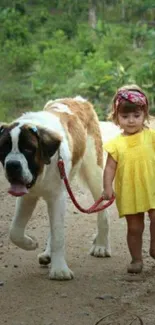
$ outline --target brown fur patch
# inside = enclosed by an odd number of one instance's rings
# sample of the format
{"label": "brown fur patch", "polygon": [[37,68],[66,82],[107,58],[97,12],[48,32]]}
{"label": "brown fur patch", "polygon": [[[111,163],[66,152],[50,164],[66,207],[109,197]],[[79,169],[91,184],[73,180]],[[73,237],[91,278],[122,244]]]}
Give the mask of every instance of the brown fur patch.
{"label": "brown fur patch", "polygon": [[37,134],[36,134],[30,129],[34,126],[33,125],[28,125],[30,124],[26,125],[23,125],[20,130],[24,132],[24,136],[27,138],[27,142],[31,144],[30,145],[34,146],[36,150],[35,158],[35,162],[37,165],[39,170],[39,174],[41,174],[43,170],[44,164],[43,160],[41,158],[41,152],[39,146],[38,138]]}
{"label": "brown fur patch", "polygon": [[[9,134],[12,129],[16,127],[19,123],[5,124],[3,123],[0,127],[0,146],[4,146],[3,145],[9,138]],[[10,150],[11,148],[11,141],[10,143]]]}
{"label": "brown fur patch", "polygon": [[0,125],[1,131],[3,128],[5,132],[6,131],[8,133],[17,126],[20,124],[17,122],[14,123],[8,124],[3,123]]}
{"label": "brown fur patch", "polygon": [[27,138],[28,142],[36,148],[35,162],[39,168],[40,173],[42,172],[44,164],[49,164],[50,162],[50,158],[55,152],[59,146],[62,139],[57,133],[53,132],[50,131],[40,127],[40,126],[35,127],[36,131],[34,131],[34,126],[30,124],[21,127],[21,130],[24,131],[25,135]]}
{"label": "brown fur patch", "polygon": [[[57,100],[52,102],[48,102],[43,109],[51,112],[59,117],[62,124],[67,132],[68,136],[70,149],[72,153],[72,165],[76,164],[83,155],[85,150],[86,144],[86,139],[88,133],[94,139],[95,143],[97,159],[97,164],[101,167],[103,167],[103,157],[102,140],[100,131],[98,118],[96,112],[95,112],[91,103],[87,101],[82,102],[75,99],[67,98],[63,98],[65,99]],[[70,114],[66,112],[62,112],[56,109],[58,103],[61,103],[67,106],[71,113]]]}

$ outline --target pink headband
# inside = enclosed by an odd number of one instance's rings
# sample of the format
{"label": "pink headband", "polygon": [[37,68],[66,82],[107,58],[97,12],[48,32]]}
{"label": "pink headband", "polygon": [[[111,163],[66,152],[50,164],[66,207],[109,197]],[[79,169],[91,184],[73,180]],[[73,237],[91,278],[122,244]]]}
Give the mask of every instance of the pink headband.
{"label": "pink headband", "polygon": [[135,104],[138,106],[146,106],[146,110],[148,107],[148,102],[146,96],[142,93],[138,91],[134,90],[119,90],[115,98],[114,105],[114,110],[117,111],[119,104],[125,100]]}

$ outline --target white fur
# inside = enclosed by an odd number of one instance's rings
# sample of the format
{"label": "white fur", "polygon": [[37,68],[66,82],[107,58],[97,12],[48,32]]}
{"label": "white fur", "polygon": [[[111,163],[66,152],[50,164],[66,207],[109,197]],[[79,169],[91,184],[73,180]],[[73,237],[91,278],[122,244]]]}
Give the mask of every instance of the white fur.
{"label": "white fur", "polygon": [[105,143],[110,140],[114,138],[116,136],[121,133],[121,129],[119,128],[120,127],[111,122],[100,121],[100,126],[102,137],[103,143]]}
{"label": "white fur", "polygon": [[17,122],[19,122],[19,126],[21,126],[25,124],[32,124],[38,126],[44,127],[54,132],[58,133],[62,136],[64,136],[64,130],[61,123],[60,122],[58,117],[51,113],[47,111],[40,111],[38,112],[30,112],[23,114],[18,120],[17,118]]}
{"label": "white fur", "polygon": [[86,102],[87,100],[82,97],[78,95],[79,96],[74,97],[75,100],[82,102]]}
{"label": "white fur", "polygon": [[[67,265],[65,258],[64,227],[64,217],[66,209],[66,190],[59,174],[57,165],[58,153],[56,153],[51,159],[50,165],[45,165],[43,172],[38,178],[35,185],[31,189],[27,195],[17,199],[15,215],[13,219],[10,231],[10,238],[15,244],[23,249],[30,250],[34,250],[38,245],[36,239],[25,234],[25,229],[28,222],[36,205],[38,198],[41,197],[46,201],[48,210],[50,227],[49,236],[45,252],[39,255],[39,261],[44,263],[50,258],[52,262],[50,268],[49,275],[51,279],[64,280],[73,278],[73,274]],[[79,173],[87,184],[95,200],[100,197],[102,190],[102,184],[103,170],[97,164],[95,143],[92,137],[87,137],[86,150],[84,156],[73,168],[71,161],[72,157],[69,147],[67,135],[58,117],[51,113],[44,111],[40,112],[31,112],[25,114],[17,120],[20,124],[10,133],[13,141],[13,146],[14,154],[18,156],[19,154],[18,146],[19,130],[21,125],[30,123],[36,126],[41,126],[57,133],[62,136],[62,142],[60,148],[60,152],[65,164],[66,173],[71,181],[74,175]],[[92,255],[102,257],[111,255],[109,240],[109,226],[107,210],[98,213],[97,221],[97,234],[91,252]],[[13,151],[8,155],[12,160]]]}
{"label": "white fur", "polygon": [[[16,127],[11,130],[10,134],[12,142],[12,149],[8,155],[7,154],[4,164],[4,166],[5,168],[8,161],[10,162],[15,160],[20,162],[22,169],[22,174],[24,182],[27,184],[31,183],[33,177],[28,167],[28,164],[26,159],[24,155],[19,151],[18,142],[19,136],[21,131],[19,127]],[[7,178],[7,173],[6,176]]]}
{"label": "white fur", "polygon": [[60,103],[55,103],[52,108],[53,111],[63,112],[73,115],[73,114],[67,105]]}

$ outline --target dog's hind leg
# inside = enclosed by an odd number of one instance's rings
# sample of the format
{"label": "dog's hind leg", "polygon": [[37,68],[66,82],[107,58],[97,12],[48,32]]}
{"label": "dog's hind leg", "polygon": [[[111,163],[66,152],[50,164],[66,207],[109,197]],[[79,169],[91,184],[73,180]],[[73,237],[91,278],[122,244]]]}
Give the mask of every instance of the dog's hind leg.
{"label": "dog's hind leg", "polygon": [[[94,240],[93,245],[90,251],[90,254],[94,256],[99,257],[111,256],[110,240],[109,223],[109,218],[107,209],[102,211],[97,214],[97,234]],[[95,201],[100,198],[101,194],[103,191],[103,171],[101,167],[97,165],[96,160],[95,162],[95,157],[87,157],[87,159],[85,158],[82,165],[81,170],[81,175],[90,190]],[[91,163],[90,165],[90,161],[91,159]]]}
{"label": "dog's hind leg", "polygon": [[25,250],[35,250],[38,246],[37,240],[33,237],[25,234],[25,229],[28,222],[32,215],[32,213],[36,205],[38,198],[38,197],[29,196],[29,194],[26,194],[26,195],[22,197],[17,199],[16,204],[16,209],[14,218],[13,218],[10,230],[10,238],[13,243],[19,247]]}

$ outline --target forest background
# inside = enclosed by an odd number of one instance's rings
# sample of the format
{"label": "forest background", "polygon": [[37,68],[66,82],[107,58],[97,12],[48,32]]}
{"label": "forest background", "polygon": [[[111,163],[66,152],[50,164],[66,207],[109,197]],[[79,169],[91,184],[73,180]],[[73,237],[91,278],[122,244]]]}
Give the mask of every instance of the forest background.
{"label": "forest background", "polygon": [[92,101],[100,119],[105,119],[110,107],[111,100],[117,88],[126,83],[136,83],[144,89],[149,97],[151,113],[155,115],[155,0],[50,0],[31,0],[27,1],[1,0],[0,7],[0,120],[8,120],[28,110],[41,110],[47,100],[62,97],[80,95]]}

